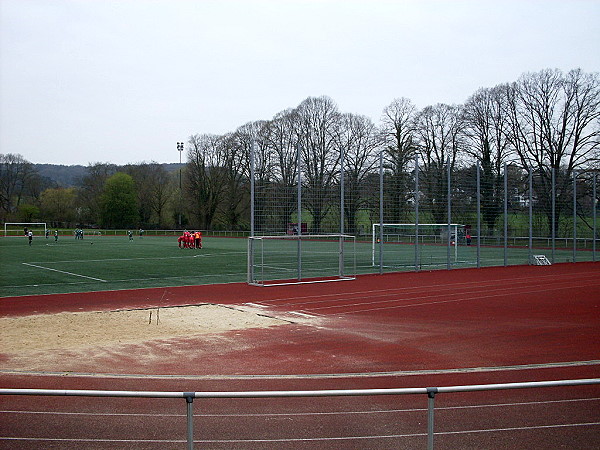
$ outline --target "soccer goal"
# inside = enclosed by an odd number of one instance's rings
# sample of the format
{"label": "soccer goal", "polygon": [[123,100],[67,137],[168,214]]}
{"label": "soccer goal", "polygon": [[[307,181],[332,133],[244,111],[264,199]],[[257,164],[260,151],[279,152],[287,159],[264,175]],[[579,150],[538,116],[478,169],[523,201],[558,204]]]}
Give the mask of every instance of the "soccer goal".
{"label": "soccer goal", "polygon": [[455,263],[459,262],[459,245],[465,245],[465,226],[461,224],[401,224],[383,224],[375,223],[372,227],[372,265],[376,266],[381,262],[387,267],[414,266],[418,267],[427,266],[438,266],[448,263],[448,245],[450,245],[450,262]]}
{"label": "soccer goal", "polygon": [[28,231],[30,230],[37,236],[45,236],[47,229],[47,224],[42,222],[29,223],[27,222],[15,222],[11,223],[4,223],[4,236],[24,236],[26,227]]}
{"label": "soccer goal", "polygon": [[256,236],[248,238],[248,283],[252,285],[267,286],[352,280],[356,278],[356,241],[355,236],[341,234],[307,235]]}

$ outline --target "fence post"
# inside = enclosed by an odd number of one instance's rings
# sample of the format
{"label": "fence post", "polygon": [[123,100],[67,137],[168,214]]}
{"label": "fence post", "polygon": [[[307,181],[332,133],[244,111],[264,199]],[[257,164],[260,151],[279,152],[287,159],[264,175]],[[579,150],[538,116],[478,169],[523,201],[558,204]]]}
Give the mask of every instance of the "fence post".
{"label": "fence post", "polygon": [[[255,141],[252,139],[250,149],[250,224],[250,237],[254,237],[255,231],[255,224],[254,226],[255,218]],[[248,270],[247,279],[248,283],[254,282],[254,256],[253,247],[254,243],[252,239],[248,239]]]}
{"label": "fence post", "polygon": [[431,387],[427,388],[428,402],[428,410],[427,433],[427,446],[428,450],[434,450],[434,410],[435,396],[439,389],[435,387]]}
{"label": "fence post", "polygon": [[[340,224],[339,231],[342,236],[345,232],[345,210],[344,212],[345,204],[344,169],[345,163],[344,159],[345,149],[341,147],[340,152]],[[340,235],[339,241],[339,273],[341,277],[343,275],[344,261],[343,250],[344,242],[344,238]],[[350,227],[353,226],[349,224]]]}
{"label": "fence post", "polygon": [[297,144],[297,213],[297,237],[298,235],[297,244],[297,278],[300,282],[302,278],[302,266],[301,262],[302,258],[302,243],[301,239],[302,233],[302,191],[301,184],[302,180],[301,173],[301,145],[299,141]]}
{"label": "fence post", "polygon": [[419,213],[419,159],[418,155],[415,155],[415,196],[414,200],[415,204],[415,253],[414,255],[415,271],[419,271]]}
{"label": "fence post", "polygon": [[555,262],[555,258],[556,236],[556,229],[555,225],[556,217],[556,173],[554,168],[552,168],[551,177],[552,184],[551,189],[552,195],[551,202],[551,206],[552,212],[551,210],[552,219],[551,228],[552,250],[552,264],[556,263]]}
{"label": "fence post", "polygon": [[592,253],[592,259],[595,263],[596,259],[596,247],[597,229],[596,225],[597,209],[597,205],[596,203],[597,199],[596,176],[596,171],[593,174],[593,197],[592,201],[593,211],[593,230]]}
{"label": "fence post", "polygon": [[481,251],[481,204],[480,199],[481,201],[480,178],[480,163],[478,159],[477,164],[477,175],[476,180],[477,186],[477,268],[481,267],[480,253]]}
{"label": "fence post", "polygon": [[384,186],[383,179],[383,149],[379,155],[379,220],[380,224],[379,231],[379,273],[382,274],[383,272],[383,228],[384,214],[383,210],[384,204],[383,197],[384,199],[383,190]]}
{"label": "fence post", "polygon": [[183,394],[186,399],[187,407],[187,450],[193,450],[194,446],[193,439],[193,401],[195,396],[195,392],[186,392]]}
{"label": "fence post", "polygon": [[532,260],[533,244],[533,222],[532,199],[532,185],[533,187],[532,178],[532,169],[533,168],[529,167],[529,171],[528,202],[529,226],[528,258],[528,262],[530,265]]}
{"label": "fence post", "polygon": [[[451,214],[451,175],[450,156],[447,159],[447,270],[451,269]],[[454,237],[457,239],[458,235]]]}
{"label": "fence post", "polygon": [[503,231],[504,237],[503,244],[504,262],[504,266],[508,266],[508,258],[507,254],[508,248],[508,177],[507,164],[505,161],[504,166],[504,224]]}
{"label": "fence post", "polygon": [[577,257],[577,188],[576,184],[577,180],[577,174],[574,170],[573,175],[573,261],[575,264]]}

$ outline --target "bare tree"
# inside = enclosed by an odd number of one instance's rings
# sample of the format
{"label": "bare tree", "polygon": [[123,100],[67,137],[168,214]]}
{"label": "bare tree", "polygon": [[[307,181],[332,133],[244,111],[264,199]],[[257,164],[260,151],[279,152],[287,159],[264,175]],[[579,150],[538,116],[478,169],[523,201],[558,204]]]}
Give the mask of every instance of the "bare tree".
{"label": "bare tree", "polygon": [[[565,74],[558,70],[545,70],[535,73],[524,74],[517,82],[507,87],[507,117],[510,122],[510,141],[524,167],[534,171],[534,188],[538,201],[546,214],[549,223],[556,231],[560,216],[571,198],[572,172],[598,165],[598,154],[600,130],[600,80],[597,74],[585,74],[580,68]],[[556,179],[556,221],[552,224],[552,172]]]}
{"label": "bare tree", "polygon": [[332,207],[332,187],[336,181],[340,155],[335,144],[335,138],[340,114],[337,107],[331,98],[322,96],[317,98],[309,97],[297,107],[299,140],[302,147],[303,182],[306,190],[306,199],[304,203],[312,216],[312,226],[315,233],[321,233],[323,221]]}
{"label": "bare tree", "polygon": [[81,185],[78,191],[77,208],[77,219],[91,223],[100,223],[100,219],[101,203],[100,198],[101,198],[106,180],[117,171],[117,167],[113,164],[96,162],[88,165],[87,170],[88,174],[81,180]]}
{"label": "bare tree", "polygon": [[383,110],[381,133],[384,144],[384,167],[389,174],[385,192],[386,212],[389,216],[389,220],[397,223],[402,222],[412,191],[410,172],[410,167],[413,163],[416,150],[414,122],[417,109],[408,98],[400,98],[395,100]]}
{"label": "bare tree", "polygon": [[203,229],[212,229],[219,204],[226,186],[225,155],[222,136],[204,134],[191,136],[188,141],[188,160],[185,175],[185,197],[190,201],[186,202],[196,220],[196,225]]}
{"label": "bare tree", "polygon": [[37,174],[31,163],[24,158],[19,154],[0,154],[0,208],[2,212],[2,220],[6,221],[10,214],[14,214],[21,203],[26,192],[28,184]]}
{"label": "bare tree", "polygon": [[347,232],[354,234],[358,229],[358,215],[360,210],[367,206],[367,192],[364,185],[367,178],[377,161],[377,152],[380,141],[375,126],[368,117],[351,114],[341,114],[339,122],[338,131],[336,137],[338,152],[344,154],[344,215],[347,222]]}
{"label": "bare tree", "polygon": [[168,174],[163,166],[155,162],[151,162],[132,165],[128,165],[123,168],[124,172],[132,176],[135,183],[138,200],[138,206],[140,219],[142,226],[146,227],[161,224],[165,207],[171,196],[172,192],[172,186],[170,182]]}
{"label": "bare tree", "polygon": [[460,111],[458,107],[444,104],[425,107],[415,118],[415,127],[418,140],[418,151],[421,157],[421,191],[424,195],[421,200],[431,213],[434,223],[444,223],[446,219],[447,193],[447,163],[450,162],[450,170],[454,169],[461,146],[460,135],[462,125],[459,117]]}
{"label": "bare tree", "polygon": [[[225,146],[225,157],[226,181],[227,187],[224,193],[224,197],[222,205],[226,223],[233,229],[239,228],[241,220],[249,210],[249,199],[250,164],[251,148],[254,142],[258,141],[260,147],[260,141],[257,137],[262,127],[264,122],[259,121],[249,123],[240,127],[233,133],[225,136],[224,140]],[[260,157],[263,153],[259,151],[259,158],[255,156],[255,160],[263,160]],[[259,172],[263,173],[261,169],[263,167],[259,162]]]}
{"label": "bare tree", "polygon": [[498,86],[494,88],[481,88],[467,100],[462,110],[464,125],[463,132],[465,137],[466,151],[480,164],[481,172],[481,205],[483,220],[487,227],[488,233],[492,233],[496,222],[502,211],[503,187],[503,165],[509,161],[511,154],[510,142],[507,136],[509,129],[505,114],[506,94],[506,86]]}
{"label": "bare tree", "polygon": [[271,121],[265,123],[263,130],[264,141],[268,149],[272,161],[271,180],[267,194],[276,199],[277,204],[273,212],[276,229],[283,232],[292,220],[292,216],[297,210],[296,194],[297,178],[297,140],[298,114],[293,110],[288,109],[275,115]]}

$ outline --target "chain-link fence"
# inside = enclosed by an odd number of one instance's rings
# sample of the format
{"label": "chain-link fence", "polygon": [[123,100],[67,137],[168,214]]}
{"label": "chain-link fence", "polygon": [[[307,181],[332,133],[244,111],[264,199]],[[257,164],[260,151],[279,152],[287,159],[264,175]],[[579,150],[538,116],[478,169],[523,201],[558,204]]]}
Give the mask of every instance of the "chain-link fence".
{"label": "chain-link fence", "polygon": [[[588,261],[596,261],[598,249],[597,209],[598,205],[597,172],[591,171],[582,173],[559,170],[535,170],[512,163],[504,163],[494,171],[478,162],[460,165],[450,157],[438,161],[415,157],[404,172],[394,173],[383,152],[362,166],[363,172],[355,170],[349,155],[341,155],[333,162],[329,161],[330,172],[323,171],[305,158],[312,156],[298,145],[294,162],[294,177],[264,183],[255,178],[252,199],[252,235],[301,235],[306,241],[311,235],[346,234],[356,236],[355,255],[357,273],[365,273],[404,270],[421,270],[533,264]],[[297,253],[290,251],[289,258],[294,261]],[[323,274],[328,270],[324,262]]]}

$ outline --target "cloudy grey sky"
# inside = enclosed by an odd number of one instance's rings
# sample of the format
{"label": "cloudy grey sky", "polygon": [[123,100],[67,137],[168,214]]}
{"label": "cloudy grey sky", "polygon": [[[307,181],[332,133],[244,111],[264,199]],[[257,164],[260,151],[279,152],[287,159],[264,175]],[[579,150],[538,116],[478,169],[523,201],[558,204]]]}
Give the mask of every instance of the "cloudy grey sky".
{"label": "cloudy grey sky", "polygon": [[142,161],[179,162],[176,142],[198,133],[224,134],[250,121],[272,118],[277,112],[294,107],[309,96],[328,95],[345,112],[364,114],[379,124],[381,112],[395,98],[408,97],[419,107],[437,103],[461,103],[477,89],[515,80],[523,73],[554,67],[566,71],[579,67],[588,72],[600,72],[600,0],[437,0],[83,0],[0,0],[0,153],[19,153],[33,163],[86,164],[93,162],[133,163]]}

